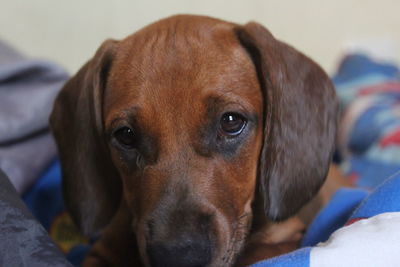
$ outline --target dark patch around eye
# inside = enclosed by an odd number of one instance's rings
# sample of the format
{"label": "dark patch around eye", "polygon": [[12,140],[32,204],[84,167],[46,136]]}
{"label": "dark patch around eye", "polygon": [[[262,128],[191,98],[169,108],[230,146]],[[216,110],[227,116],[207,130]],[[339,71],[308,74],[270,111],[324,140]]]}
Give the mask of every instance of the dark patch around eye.
{"label": "dark patch around eye", "polygon": [[207,107],[205,124],[200,127],[199,134],[199,142],[194,142],[194,148],[197,154],[202,155],[200,156],[211,158],[216,154],[220,154],[227,158],[235,156],[239,148],[246,143],[246,139],[249,135],[250,131],[257,126],[258,120],[258,114],[246,114],[240,115],[247,119],[246,125],[242,133],[232,138],[232,136],[222,135],[219,133],[220,129],[221,116],[220,108],[226,105],[224,100],[217,97],[212,97],[207,100],[206,107]]}
{"label": "dark patch around eye", "polygon": [[[158,143],[156,138],[148,134],[143,130],[141,128],[137,127],[138,123],[133,117],[128,115],[129,121],[122,118],[114,120],[111,124],[111,128],[108,132],[110,143],[118,152],[123,163],[127,166],[129,170],[140,169],[144,168],[147,165],[151,165],[156,163],[158,158]],[[119,133],[119,138],[116,137]],[[128,128],[131,131],[127,131]]]}

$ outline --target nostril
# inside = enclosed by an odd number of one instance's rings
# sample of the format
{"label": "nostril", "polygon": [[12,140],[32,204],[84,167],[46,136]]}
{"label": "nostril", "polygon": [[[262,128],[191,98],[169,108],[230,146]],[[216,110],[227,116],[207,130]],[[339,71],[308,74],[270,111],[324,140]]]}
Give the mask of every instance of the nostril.
{"label": "nostril", "polygon": [[147,251],[151,266],[154,267],[203,267],[210,263],[212,255],[212,248],[211,243],[208,239],[202,238],[195,238],[186,236],[185,238],[181,238],[177,240],[172,240],[169,242],[159,242],[148,246]]}

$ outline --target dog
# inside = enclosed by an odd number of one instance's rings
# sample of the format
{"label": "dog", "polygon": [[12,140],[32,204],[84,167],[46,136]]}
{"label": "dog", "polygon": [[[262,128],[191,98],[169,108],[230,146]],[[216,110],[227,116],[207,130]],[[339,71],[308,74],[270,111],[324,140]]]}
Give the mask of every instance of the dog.
{"label": "dog", "polygon": [[84,234],[100,236],[86,257],[83,266],[166,266],[183,267],[206,266],[240,266],[295,249],[301,228],[296,215],[301,208],[314,197],[325,180],[333,153],[337,120],[337,101],[332,83],[323,70],[310,59],[292,47],[274,38],[266,28],[254,22],[240,25],[208,17],[189,15],[178,15],[155,22],[120,41],[106,40],[90,60],[66,84],[57,97],[50,119],[50,124],[57,143],[62,169],[64,197],[68,210]]}

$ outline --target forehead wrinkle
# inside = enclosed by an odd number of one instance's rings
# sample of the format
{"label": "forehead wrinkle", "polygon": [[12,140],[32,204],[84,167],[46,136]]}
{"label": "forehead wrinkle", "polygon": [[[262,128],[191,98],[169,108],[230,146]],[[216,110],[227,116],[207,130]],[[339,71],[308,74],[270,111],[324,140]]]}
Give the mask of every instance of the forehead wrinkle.
{"label": "forehead wrinkle", "polygon": [[[119,99],[124,101],[115,101],[119,104],[123,103],[127,106],[137,103],[145,105],[146,117],[156,119],[171,131],[186,132],[182,127],[187,127],[192,125],[203,108],[200,96],[208,91],[217,91],[224,93],[240,94],[241,90],[254,87],[249,85],[249,80],[245,78],[252,66],[250,58],[240,45],[232,31],[224,24],[216,25],[188,25],[176,22],[142,30],[124,40],[121,46],[123,50],[117,53],[116,64],[119,73],[115,76],[113,90],[118,90]],[[174,129],[170,130],[172,124]]]}
{"label": "forehead wrinkle", "polygon": [[[197,69],[198,64],[204,62],[204,58],[208,53],[211,60],[223,53],[233,44],[238,44],[237,38],[232,30],[233,25],[213,19],[201,20],[194,19],[189,21],[183,17],[177,16],[176,18],[160,21],[163,23],[155,23],[132,35],[123,41],[124,47],[128,47],[130,51],[126,51],[122,57],[125,58],[125,66],[129,66],[143,77],[146,76],[146,80],[164,73],[170,74],[169,77],[173,77],[173,74],[187,74]],[[146,72],[142,71],[146,68]]]}

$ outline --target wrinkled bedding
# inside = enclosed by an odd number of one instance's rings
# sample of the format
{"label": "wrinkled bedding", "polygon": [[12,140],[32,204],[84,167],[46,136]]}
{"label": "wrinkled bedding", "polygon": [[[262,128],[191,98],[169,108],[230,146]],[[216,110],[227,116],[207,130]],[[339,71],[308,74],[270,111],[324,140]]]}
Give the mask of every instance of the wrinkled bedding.
{"label": "wrinkled bedding", "polygon": [[32,59],[25,57],[0,40],[0,168],[7,174],[15,188],[21,194],[29,188],[56,156],[56,148],[53,139],[48,130],[48,117],[52,108],[52,104],[57,93],[68,78],[68,74],[60,67],[53,63],[47,61]]}

